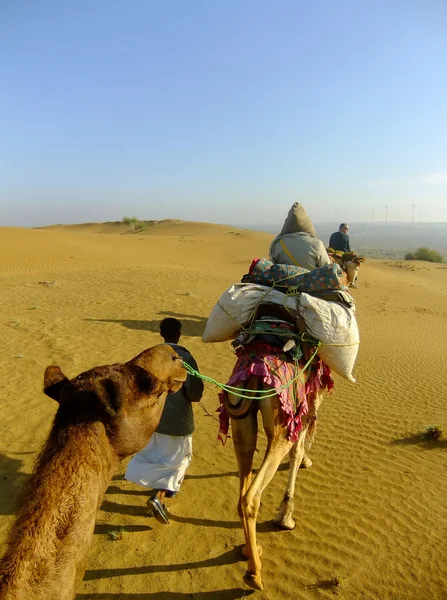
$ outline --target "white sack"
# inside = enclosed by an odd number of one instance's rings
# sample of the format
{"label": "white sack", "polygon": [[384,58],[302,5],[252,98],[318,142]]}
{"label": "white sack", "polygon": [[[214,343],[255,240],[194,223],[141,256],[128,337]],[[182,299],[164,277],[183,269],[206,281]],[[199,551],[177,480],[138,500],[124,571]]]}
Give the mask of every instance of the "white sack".
{"label": "white sack", "polygon": [[333,370],[350,381],[355,382],[352,373],[356,359],[360,340],[358,327],[355,315],[355,306],[348,308],[338,303],[324,300],[303,293],[299,295],[298,311],[304,320],[309,334],[322,342],[317,355]]}
{"label": "white sack", "polygon": [[297,306],[296,297],[286,295],[272,288],[257,284],[249,283],[236,283],[224,292],[214,307],[208,319],[202,339],[206,343],[227,341],[235,339],[239,333],[242,326],[253,317],[255,310],[260,303],[269,302],[282,305],[296,312]]}

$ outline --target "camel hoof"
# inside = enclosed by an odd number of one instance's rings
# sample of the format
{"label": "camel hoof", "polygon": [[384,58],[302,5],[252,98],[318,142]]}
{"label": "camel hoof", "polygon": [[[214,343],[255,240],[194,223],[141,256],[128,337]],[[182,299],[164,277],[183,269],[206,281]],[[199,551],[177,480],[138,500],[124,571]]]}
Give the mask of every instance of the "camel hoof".
{"label": "camel hoof", "polygon": [[284,530],[288,530],[290,531],[294,529],[296,525],[296,523],[295,519],[291,518],[286,520],[284,519],[274,520],[275,525]]}
{"label": "camel hoof", "polygon": [[[244,545],[242,548],[242,554],[244,558],[248,559],[252,558],[247,545]],[[257,544],[257,546],[258,556],[262,556],[263,549],[261,544]]]}
{"label": "camel hoof", "polygon": [[243,578],[245,584],[249,587],[255,590],[262,591],[263,587],[262,582],[260,577],[248,572],[247,571],[245,575]]}
{"label": "camel hoof", "polygon": [[304,455],[304,456],[301,463],[299,468],[301,469],[310,468],[312,465],[313,464],[311,458],[306,455]]}

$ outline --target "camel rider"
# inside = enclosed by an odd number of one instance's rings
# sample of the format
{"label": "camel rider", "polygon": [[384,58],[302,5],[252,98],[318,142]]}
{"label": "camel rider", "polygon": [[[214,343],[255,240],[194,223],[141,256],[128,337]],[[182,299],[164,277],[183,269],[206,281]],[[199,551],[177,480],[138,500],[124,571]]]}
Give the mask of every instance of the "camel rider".
{"label": "camel rider", "polygon": [[[327,265],[332,264],[322,241],[317,238],[313,225],[304,208],[296,201],[290,209],[280,234],[274,239],[270,247],[270,260],[276,264],[282,264],[295,265],[310,270]],[[312,460],[305,454],[300,466],[302,468],[309,468],[312,464]]]}
{"label": "camel rider", "polygon": [[349,227],[347,223],[343,223],[339,225],[339,230],[330,236],[329,246],[334,250],[342,252],[351,252],[350,242],[348,233]]}
{"label": "camel rider", "polygon": [[310,219],[305,210],[297,201],[292,206],[285,221],[280,234],[274,239],[270,247],[270,258],[273,263],[280,264],[296,265],[306,269],[311,270],[331,263],[323,242],[316,238],[315,230]]}

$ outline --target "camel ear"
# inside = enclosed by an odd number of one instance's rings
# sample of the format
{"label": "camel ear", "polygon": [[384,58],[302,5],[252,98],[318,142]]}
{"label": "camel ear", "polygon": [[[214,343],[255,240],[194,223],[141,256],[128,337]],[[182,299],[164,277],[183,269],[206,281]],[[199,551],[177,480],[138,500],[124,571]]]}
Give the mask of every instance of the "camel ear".
{"label": "camel ear", "polygon": [[[116,379],[112,378],[103,378],[96,383],[96,393],[106,413],[111,417],[117,416],[127,398],[132,395],[132,387],[136,388],[144,394],[153,394],[162,393],[162,389],[159,390],[159,385],[146,370],[139,366],[135,365],[126,365],[127,372],[123,372],[124,380],[120,377]],[[130,377],[126,377],[127,373]]]}
{"label": "camel ear", "polygon": [[135,365],[130,364],[126,366],[130,372],[133,376],[135,384],[140,391],[145,394],[158,394],[162,392],[160,383],[156,379],[151,376],[151,374],[142,367]]}
{"label": "camel ear", "polygon": [[96,383],[96,392],[102,406],[107,414],[112,417],[116,417],[122,405],[122,398],[121,387],[119,383],[110,378],[103,378]]}
{"label": "camel ear", "polygon": [[48,396],[60,403],[60,394],[62,389],[69,381],[58,366],[49,366],[46,370],[44,376],[44,393]]}

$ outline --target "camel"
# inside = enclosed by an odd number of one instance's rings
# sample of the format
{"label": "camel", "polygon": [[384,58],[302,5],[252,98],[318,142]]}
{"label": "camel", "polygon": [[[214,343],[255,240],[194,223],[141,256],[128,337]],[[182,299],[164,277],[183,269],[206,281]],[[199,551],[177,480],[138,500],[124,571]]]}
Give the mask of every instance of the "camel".
{"label": "camel", "polygon": [[346,274],[349,287],[356,288],[357,286],[357,281],[360,265],[365,259],[356,255],[352,252],[348,253],[342,253],[334,251],[332,248],[328,248],[327,251],[331,261],[340,265]]}
{"label": "camel", "polygon": [[[237,509],[242,522],[245,540],[242,553],[248,562],[244,583],[255,590],[262,590],[261,561],[262,548],[256,542],[256,521],[262,494],[274,476],[283,458],[289,454],[289,473],[287,487],[274,522],[279,528],[291,530],[296,526],[293,515],[296,475],[305,455],[305,442],[311,443],[315,434],[317,415],[324,390],[330,391],[333,386],[330,370],[315,356],[315,349],[311,343],[302,343],[303,354],[309,360],[307,370],[302,362],[297,372],[297,364],[291,356],[282,352],[282,344],[273,351],[294,376],[297,405],[295,409],[290,406],[287,413],[270,377],[277,367],[267,367],[267,371],[259,372],[263,365],[268,365],[261,336],[247,344],[242,351],[237,350],[238,360],[229,383],[236,389],[241,390],[241,395],[225,391],[220,394],[220,438],[223,442],[231,422],[233,444],[239,468],[240,491]],[[260,468],[256,475],[252,478],[253,458],[257,446],[258,428],[258,413],[261,414],[263,428],[267,438],[267,449]],[[279,317],[287,319],[285,311],[267,305],[258,307],[258,316],[275,313]],[[305,332],[303,321],[298,319],[298,331]],[[263,397],[264,390],[271,390]]]}
{"label": "camel", "polygon": [[44,379],[44,393],[59,404],[49,436],[38,458],[32,475],[24,491],[22,502],[8,538],[7,551],[0,563],[0,600],[72,600],[85,571],[87,554],[93,537],[96,513],[102,501],[111,478],[120,460],[139,451],[146,445],[159,422],[167,394],[179,390],[187,375],[180,358],[169,345],[158,345],[146,350],[127,363],[96,367],[69,380],[56,365],[46,368]]}
{"label": "camel", "polygon": [[342,267],[346,273],[348,279],[348,283],[349,287],[357,287],[357,281],[360,264],[353,261],[347,261],[342,264]]}

